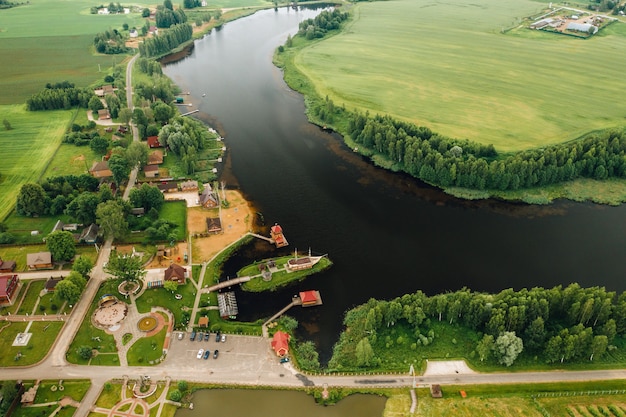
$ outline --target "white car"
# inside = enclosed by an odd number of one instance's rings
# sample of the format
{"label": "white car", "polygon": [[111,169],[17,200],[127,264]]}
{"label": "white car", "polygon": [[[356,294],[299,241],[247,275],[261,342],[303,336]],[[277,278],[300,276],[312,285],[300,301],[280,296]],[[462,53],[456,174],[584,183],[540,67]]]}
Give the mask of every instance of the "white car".
{"label": "white car", "polygon": [[199,349],[198,353],[197,354],[197,359],[201,359],[203,355],[204,351],[204,349]]}
{"label": "white car", "polygon": [[221,342],[226,342],[226,336],[227,335],[223,334],[221,336]]}

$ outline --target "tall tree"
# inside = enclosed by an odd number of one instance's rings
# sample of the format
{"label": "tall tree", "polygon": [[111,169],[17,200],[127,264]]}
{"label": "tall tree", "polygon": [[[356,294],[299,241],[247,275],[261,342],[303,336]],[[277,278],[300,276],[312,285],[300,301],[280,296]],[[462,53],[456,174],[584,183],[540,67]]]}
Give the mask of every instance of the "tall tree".
{"label": "tall tree", "polygon": [[17,198],[16,210],[18,214],[28,216],[37,216],[45,214],[47,197],[45,192],[41,185],[32,183],[27,183],[22,186]]}
{"label": "tall tree", "polygon": [[366,367],[370,366],[374,364],[374,352],[369,341],[367,337],[364,337],[357,343],[355,352],[356,358],[356,362],[357,366],[362,367]]}
{"label": "tall tree", "polygon": [[122,184],[129,177],[131,169],[126,158],[118,154],[113,154],[109,160],[108,165],[113,175],[114,180],[118,186]]}
{"label": "tall tree", "polygon": [[96,212],[97,223],[99,224],[103,231],[105,236],[109,236],[118,239],[124,237],[128,231],[128,225],[126,218],[125,207],[119,200],[110,200],[98,205]]}
{"label": "tall tree", "polygon": [[84,256],[79,256],[74,262],[73,267],[72,265],[72,270],[78,272],[82,276],[89,279],[89,275],[94,266],[92,260]]}
{"label": "tall tree", "polygon": [[70,261],[76,253],[76,247],[73,235],[68,231],[56,231],[46,236],[46,244],[48,249],[51,253],[52,257],[55,261]]}
{"label": "tall tree", "polygon": [[523,343],[522,339],[516,336],[514,332],[504,332],[495,340],[494,352],[500,363],[508,367],[512,365],[522,351],[523,349]]}
{"label": "tall tree", "polygon": [[146,272],[143,268],[143,263],[140,257],[135,256],[120,254],[116,252],[113,252],[105,269],[105,271],[117,278],[129,281],[139,281],[145,276]]}
{"label": "tall tree", "polygon": [[80,297],[81,291],[71,280],[64,279],[57,283],[55,290],[55,295],[58,299],[62,301],[66,301],[70,304],[75,304]]}

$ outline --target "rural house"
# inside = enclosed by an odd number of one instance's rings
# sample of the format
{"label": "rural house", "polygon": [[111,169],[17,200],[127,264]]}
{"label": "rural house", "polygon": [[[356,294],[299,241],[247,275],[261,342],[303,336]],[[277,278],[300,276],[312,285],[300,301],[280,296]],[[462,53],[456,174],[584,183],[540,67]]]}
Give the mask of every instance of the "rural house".
{"label": "rural house", "polygon": [[173,181],[163,181],[158,184],[157,183],[157,187],[161,192],[165,193],[176,192],[178,191],[178,185],[175,181],[171,180]]}
{"label": "rural house", "polygon": [[52,257],[50,252],[38,252],[36,253],[31,253],[27,254],[27,265],[29,270],[51,269],[53,268]]}
{"label": "rural house", "polygon": [[204,189],[200,196],[199,200],[202,207],[207,208],[213,208],[217,207],[219,203],[218,201],[218,197],[212,190],[210,184],[205,184]]}
{"label": "rural house", "polygon": [[158,165],[147,165],[143,167],[143,171],[146,178],[154,178],[159,176],[159,169]]}
{"label": "rural house", "polygon": [[283,357],[288,354],[289,348],[288,344],[290,339],[290,335],[286,333],[281,331],[277,331],[274,335],[272,339],[271,346],[272,348],[279,357]]}
{"label": "rural house", "polygon": [[148,165],[158,165],[163,163],[163,152],[160,150],[155,150],[149,154],[148,159]]}
{"label": "rural house", "polygon": [[82,231],[79,237],[79,242],[87,243],[92,244],[92,243],[96,243],[98,237],[99,227],[97,224],[93,223]]}
{"label": "rural house", "polygon": [[105,178],[112,177],[113,175],[111,171],[108,167],[108,163],[105,161],[102,161],[98,162],[94,162],[94,163],[89,171],[91,175],[95,177],[96,178]]}
{"label": "rural house", "polygon": [[0,273],[8,273],[13,272],[16,266],[16,261],[14,260],[2,260],[0,257]]}
{"label": "rural house", "polygon": [[164,272],[164,281],[174,281],[180,284],[185,284],[186,282],[187,270],[183,267],[174,263],[172,263]]}
{"label": "rural house", "polygon": [[17,289],[19,286],[19,278],[17,274],[8,275],[0,276],[0,305],[12,305],[14,300],[13,301],[13,296],[17,293]]}
{"label": "rural house", "polygon": [[222,232],[222,230],[221,221],[219,217],[215,218],[206,218],[207,230],[208,233],[216,234]]}
{"label": "rural house", "polygon": [[149,147],[150,148],[158,148],[162,147],[162,146],[159,141],[158,136],[149,136],[147,139],[147,144]]}
{"label": "rural house", "polygon": [[180,190],[183,192],[195,191],[198,190],[198,182],[194,180],[187,180],[189,181],[184,181],[179,184]]}

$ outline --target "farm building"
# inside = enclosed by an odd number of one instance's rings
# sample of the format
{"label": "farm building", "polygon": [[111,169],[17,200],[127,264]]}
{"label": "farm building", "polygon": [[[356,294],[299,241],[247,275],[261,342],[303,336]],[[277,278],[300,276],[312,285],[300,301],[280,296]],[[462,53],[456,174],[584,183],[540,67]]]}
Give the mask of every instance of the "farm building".
{"label": "farm building", "polygon": [[529,26],[532,29],[536,29],[538,30],[543,28],[553,22],[555,20],[552,18],[545,18],[533,23]]}
{"label": "farm building", "polygon": [[593,34],[597,33],[598,29],[596,26],[586,23],[571,22],[567,24],[566,29],[568,30],[581,32],[585,32],[593,35]]}
{"label": "farm building", "polygon": [[8,273],[13,272],[16,266],[16,261],[14,260],[4,260],[0,259],[0,273]]}

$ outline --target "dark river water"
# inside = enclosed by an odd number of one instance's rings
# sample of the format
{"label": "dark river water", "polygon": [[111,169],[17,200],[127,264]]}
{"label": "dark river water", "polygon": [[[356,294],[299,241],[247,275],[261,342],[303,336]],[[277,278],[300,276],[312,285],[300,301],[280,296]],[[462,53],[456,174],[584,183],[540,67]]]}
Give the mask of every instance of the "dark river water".
{"label": "dark river water", "polygon": [[241,320],[267,317],[288,303],[294,293],[304,289],[319,289],[325,305],[309,309],[295,308],[288,313],[300,321],[299,336],[316,341],[323,359],[327,359],[341,329],[343,312],[371,298],[387,299],[418,290],[433,294],[466,287],[480,291],[498,291],[505,288],[564,285],[574,281],[584,286],[600,285],[619,292],[625,289],[623,252],[626,245],[625,208],[566,202],[540,207],[495,201],[466,202],[448,196],[409,177],[376,168],[344,146],[339,136],[324,132],[306,121],[302,96],[290,90],[282,80],[282,72],[271,64],[272,51],[297,31],[297,24],[317,11],[267,10],[229,24],[196,42],[193,52],[185,59],[165,67],[165,71],[182,89],[191,91],[191,102],[200,110],[199,117],[217,128],[225,137],[228,157],[221,176],[229,185],[238,187],[264,217],[266,224],[281,223],[290,246],[279,251],[260,241],[243,250],[226,265],[225,274],[233,276],[239,267],[253,260],[297,250],[328,255],[335,264],[328,272],[310,277],[304,282],[275,293],[256,295],[237,292]]}

